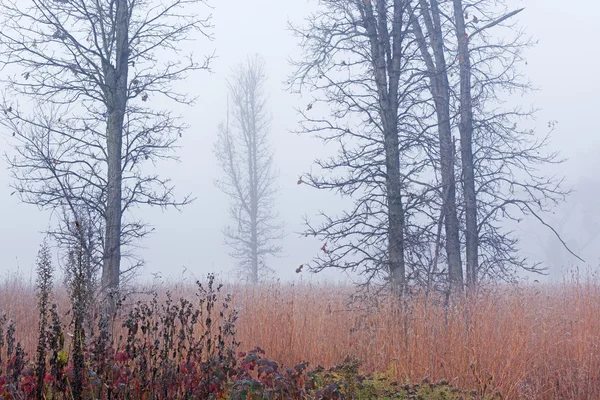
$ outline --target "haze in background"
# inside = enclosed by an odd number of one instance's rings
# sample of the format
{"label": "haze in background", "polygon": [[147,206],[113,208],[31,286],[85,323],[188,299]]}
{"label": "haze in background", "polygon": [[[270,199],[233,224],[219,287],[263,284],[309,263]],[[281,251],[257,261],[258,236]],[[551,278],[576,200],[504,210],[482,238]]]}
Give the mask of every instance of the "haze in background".
{"label": "haze in background", "polygon": [[[286,225],[283,258],[271,260],[270,265],[281,279],[297,279],[294,269],[311,259],[322,245],[313,239],[301,237],[303,215],[314,216],[319,210],[334,211],[345,203],[336,196],[297,184],[298,177],[311,168],[314,159],[332,152],[316,139],[293,134],[299,120],[293,107],[305,107],[311,100],[310,93],[301,97],[287,93],[285,81],[291,70],[287,59],[301,57],[296,41],[286,29],[288,21],[300,22],[315,8],[315,1],[299,0],[214,0],[215,41],[201,40],[189,44],[198,56],[215,51],[218,57],[212,66],[212,74],[200,73],[193,75],[185,85],[185,89],[200,98],[193,108],[184,108],[165,103],[182,114],[190,128],[179,143],[180,163],[160,163],[161,174],[172,178],[180,194],[192,193],[198,199],[180,213],[176,211],[141,210],[139,215],[153,224],[157,231],[139,249],[148,263],[142,275],[145,279],[159,273],[163,278],[200,277],[211,271],[226,275],[234,268],[223,241],[222,230],[228,222],[228,199],[212,183],[220,174],[213,151],[217,126],[226,116],[226,80],[231,68],[251,54],[258,53],[265,58],[268,77],[269,106],[273,117],[271,138],[275,155],[275,163],[280,169],[278,210]],[[566,7],[562,0],[512,0],[514,7],[527,7],[518,17],[519,23],[540,43],[526,54],[528,62],[523,71],[540,90],[524,98],[515,99],[519,104],[533,105],[541,109],[534,124],[540,134],[546,133],[549,120],[559,121],[551,144],[569,161],[552,171],[567,176],[566,185],[575,189],[568,202],[558,207],[551,220],[569,245],[594,269],[600,264],[600,138],[598,124],[600,81],[600,53],[598,49],[600,4],[592,0],[581,0],[578,7]],[[10,175],[3,160],[0,172],[0,276],[18,270],[27,278],[32,273],[36,254],[43,236],[40,232],[50,224],[50,213],[37,210],[35,206],[20,204],[9,187]],[[550,268],[550,278],[562,278],[562,268],[575,265],[576,259],[563,250],[549,231],[533,220],[527,220],[513,227],[521,236],[523,253],[542,262]],[[10,150],[7,132],[0,132],[0,148],[2,152]],[[338,279],[333,271],[322,276]]]}

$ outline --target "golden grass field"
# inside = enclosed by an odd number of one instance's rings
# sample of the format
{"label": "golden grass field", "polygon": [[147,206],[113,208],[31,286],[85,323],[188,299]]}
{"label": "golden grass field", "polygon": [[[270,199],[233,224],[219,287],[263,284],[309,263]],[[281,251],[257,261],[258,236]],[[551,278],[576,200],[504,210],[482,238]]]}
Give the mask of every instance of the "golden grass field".
{"label": "golden grass field", "polygon": [[[461,300],[447,309],[435,299],[416,296],[408,300],[402,312],[395,312],[388,301],[380,301],[378,305],[362,300],[349,301],[354,290],[347,286],[319,284],[267,284],[259,287],[239,286],[226,286],[225,290],[233,293],[235,306],[241,311],[237,329],[242,351],[261,346],[270,358],[289,365],[305,360],[314,365],[332,366],[350,355],[362,360],[365,372],[386,373],[401,381],[419,382],[426,377],[432,380],[446,379],[455,387],[489,393],[498,391],[507,399],[600,399],[600,281],[592,276],[583,280],[572,278],[560,284],[505,285],[487,288],[467,301]],[[7,278],[0,286],[0,309],[17,321],[17,336],[31,355],[34,350],[36,339],[35,293],[30,285],[17,278]],[[161,288],[172,290],[176,296],[190,294],[192,289],[184,285]],[[59,295],[59,302],[66,308],[66,298]]]}

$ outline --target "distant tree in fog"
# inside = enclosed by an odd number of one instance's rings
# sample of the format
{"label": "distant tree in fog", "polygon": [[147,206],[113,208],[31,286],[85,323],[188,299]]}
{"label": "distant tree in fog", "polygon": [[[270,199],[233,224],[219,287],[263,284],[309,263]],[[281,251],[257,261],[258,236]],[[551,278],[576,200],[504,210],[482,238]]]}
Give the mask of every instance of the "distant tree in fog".
{"label": "distant tree in fog", "polygon": [[234,70],[228,83],[228,105],[226,122],[218,127],[218,140],[215,146],[215,153],[220,166],[224,173],[224,177],[216,181],[216,185],[230,198],[230,214],[233,224],[224,230],[226,243],[231,249],[231,255],[239,263],[238,268],[241,278],[256,284],[269,269],[266,263],[269,256],[276,256],[282,250],[278,243],[283,235],[283,227],[275,210],[275,202],[277,173],[273,163],[273,154],[269,141],[270,125],[271,119],[267,110],[265,88],[266,77],[264,60],[259,56],[250,57]]}

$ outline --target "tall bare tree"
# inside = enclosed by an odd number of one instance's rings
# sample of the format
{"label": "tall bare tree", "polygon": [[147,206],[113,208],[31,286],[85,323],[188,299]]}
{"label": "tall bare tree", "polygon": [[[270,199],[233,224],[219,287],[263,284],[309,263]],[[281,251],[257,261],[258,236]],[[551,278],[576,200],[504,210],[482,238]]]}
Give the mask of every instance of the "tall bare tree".
{"label": "tall bare tree", "polygon": [[467,285],[471,287],[475,286],[477,279],[479,238],[477,231],[477,203],[475,185],[475,177],[473,153],[473,113],[471,89],[471,60],[468,43],[469,38],[465,25],[465,12],[461,0],[453,0],[454,9],[455,29],[458,45],[459,70],[460,82],[460,121],[459,125],[461,150],[462,175],[464,192],[466,225],[465,230],[466,254],[466,269]]}
{"label": "tall bare tree", "polygon": [[[459,137],[461,178],[459,215],[463,228],[467,283],[468,287],[475,287],[480,280],[514,279],[518,270],[540,271],[539,265],[521,257],[518,247],[519,240],[506,227],[509,220],[520,221],[523,217],[531,216],[550,229],[566,245],[555,230],[546,222],[544,214],[565,197],[568,192],[562,188],[562,178],[545,174],[539,171],[562,161],[557,152],[548,152],[549,134],[540,137],[534,130],[523,127],[536,111],[505,105],[507,96],[516,93],[527,93],[532,87],[521,71],[524,64],[523,51],[533,44],[513,20],[523,9],[510,10],[503,1],[473,0],[455,0],[442,2],[430,0],[428,5],[432,12],[438,7],[446,52],[450,61],[447,66],[451,96],[451,116]],[[550,133],[555,127],[551,121],[548,125]],[[437,41],[433,40],[431,46],[435,47]]]}
{"label": "tall bare tree", "polygon": [[[542,174],[539,169],[562,161],[557,152],[548,152],[549,134],[540,137],[533,130],[521,127],[534,115],[535,110],[524,110],[518,106],[510,108],[503,105],[506,94],[529,92],[533,87],[520,71],[524,64],[523,51],[533,44],[512,21],[523,9],[509,10],[504,2],[481,0],[453,0],[451,5],[454,22],[450,25],[455,37],[457,75],[456,104],[457,124],[460,137],[462,181],[464,204],[466,272],[468,286],[475,287],[481,279],[512,279],[515,271],[521,269],[539,271],[538,265],[519,256],[518,239],[504,228],[507,220],[518,220],[531,215],[556,234],[561,241],[560,235],[545,219],[544,214],[565,197],[569,192],[562,187],[562,177]],[[548,125],[550,133],[555,127],[551,121]]]}
{"label": "tall bare tree", "polygon": [[277,173],[273,164],[273,153],[270,147],[269,138],[271,118],[267,110],[265,87],[266,80],[264,60],[259,56],[253,56],[234,70],[228,85],[232,106],[227,112],[227,122],[219,127],[219,136],[215,148],[215,154],[225,175],[223,179],[216,181],[217,186],[231,198],[230,215],[235,224],[224,231],[226,242],[232,249],[232,255],[239,263],[239,271],[242,278],[256,284],[269,269],[266,263],[268,257],[278,255],[282,249],[276,242],[282,238],[283,227],[275,210],[274,202],[277,189]]}
{"label": "tall bare tree", "polygon": [[305,27],[292,27],[292,31],[301,39],[303,58],[294,63],[297,69],[290,82],[294,90],[307,92],[315,99],[303,110],[299,110],[303,118],[301,132],[313,134],[327,143],[335,143],[339,148],[337,156],[316,162],[322,171],[305,176],[306,183],[320,189],[332,190],[352,199],[354,206],[336,215],[323,213],[323,223],[315,225],[309,220],[306,235],[313,235],[323,240],[322,251],[312,264],[315,271],[332,267],[363,273],[368,282],[379,276],[391,283],[394,290],[400,292],[414,276],[414,267],[422,253],[420,248],[428,232],[419,226],[418,215],[430,189],[419,184],[418,177],[429,161],[423,159],[419,122],[422,111],[420,94],[424,87],[414,63],[416,49],[410,34],[409,0],[320,0],[320,9],[308,19]]}
{"label": "tall bare tree", "polygon": [[460,226],[457,213],[456,196],[455,163],[455,147],[452,137],[452,122],[450,113],[451,109],[449,71],[446,55],[444,29],[442,25],[443,18],[437,0],[419,0],[412,11],[414,13],[412,21],[414,32],[423,61],[435,111],[439,144],[439,162],[442,181],[442,211],[440,218],[440,225],[443,221],[445,228],[445,244],[448,268],[449,287],[452,292],[460,291],[463,287],[463,275],[461,257]]}
{"label": "tall bare tree", "polygon": [[[557,153],[548,151],[549,136],[539,136],[525,124],[535,111],[504,105],[507,94],[527,92],[532,87],[520,72],[524,49],[532,44],[510,21],[522,10],[509,10],[501,0],[328,0],[319,2],[321,8],[308,19],[306,27],[291,29],[301,38],[304,55],[291,82],[294,88],[308,92],[313,99],[301,113],[303,120],[301,132],[314,134],[325,142],[337,144],[339,151],[334,157],[316,162],[322,171],[306,175],[302,181],[318,188],[336,191],[354,202],[353,207],[337,216],[324,212],[322,225],[308,224],[307,234],[323,239],[323,247],[312,266],[316,270],[333,267],[363,272],[369,280],[380,273],[384,264],[391,280],[397,254],[392,252],[401,235],[404,282],[431,285],[438,282],[451,291],[459,291],[463,286],[462,252],[465,252],[467,284],[472,287],[482,280],[513,279],[519,270],[539,271],[539,266],[520,256],[517,238],[507,228],[507,222],[531,216],[558,234],[545,220],[544,214],[567,195],[560,177],[542,174],[539,170],[562,161]],[[401,192],[402,229],[394,229],[393,196]],[[391,110],[396,114],[395,122],[390,124]],[[396,178],[400,179],[399,192],[395,192]],[[437,263],[447,266],[438,272]],[[391,162],[398,155],[400,164]]]}
{"label": "tall bare tree", "polygon": [[[192,71],[207,69],[211,56],[198,63],[191,55],[183,59],[175,57],[183,43],[193,38],[194,31],[209,38],[210,18],[196,15],[205,0],[111,0],[107,1],[85,0],[6,0],[0,7],[3,28],[0,34],[1,63],[8,75],[3,81],[7,88],[1,124],[15,137],[15,155],[8,158],[15,179],[14,188],[24,202],[59,211],[68,210],[67,215],[77,221],[80,210],[93,214],[98,241],[102,247],[102,287],[106,294],[118,290],[121,271],[122,247],[129,248],[150,232],[147,224],[132,217],[133,208],[144,204],[165,207],[186,205],[190,198],[174,199],[172,185],[143,162],[175,157],[172,151],[185,126],[168,111],[159,110],[149,105],[162,97],[187,104],[194,100],[172,89],[173,83],[185,78]],[[62,235],[73,221],[64,221],[58,226]]]}

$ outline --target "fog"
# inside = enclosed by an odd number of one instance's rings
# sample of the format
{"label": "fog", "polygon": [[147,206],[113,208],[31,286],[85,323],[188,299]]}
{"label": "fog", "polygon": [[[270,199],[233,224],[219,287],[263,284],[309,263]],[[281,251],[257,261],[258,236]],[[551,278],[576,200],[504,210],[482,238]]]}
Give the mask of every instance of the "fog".
{"label": "fog", "polygon": [[[342,203],[335,195],[297,184],[298,176],[312,168],[313,159],[331,152],[316,139],[295,134],[299,117],[293,107],[305,107],[311,100],[310,94],[302,97],[287,92],[284,82],[292,70],[287,59],[301,57],[296,40],[286,29],[288,21],[300,22],[315,6],[315,1],[299,0],[222,0],[213,2],[214,42],[200,39],[190,45],[197,55],[217,52],[211,73],[195,73],[182,87],[199,98],[193,107],[176,107],[190,127],[179,143],[180,161],[159,164],[161,174],[172,179],[180,196],[191,192],[197,199],[181,212],[140,209],[135,211],[157,229],[142,245],[140,251],[147,264],[142,276],[148,278],[159,273],[163,278],[200,277],[212,271],[227,275],[235,266],[223,241],[222,230],[228,223],[228,198],[214,186],[214,179],[221,175],[213,151],[218,124],[226,118],[226,80],[231,68],[248,56],[257,53],[265,58],[268,78],[269,107],[272,114],[271,136],[276,165],[280,172],[277,208],[286,226],[282,258],[270,260],[270,266],[280,279],[309,279],[305,274],[296,275],[294,271],[299,265],[307,262],[319,251],[320,242],[299,236],[304,215],[313,216],[320,210],[337,210]],[[600,194],[600,138],[597,121],[600,87],[600,51],[597,43],[600,33],[597,17],[600,13],[600,3],[590,0],[580,0],[578,6],[566,6],[562,0],[513,1],[514,5],[527,7],[519,16],[519,22],[539,43],[527,52],[527,65],[524,72],[540,90],[514,101],[539,107],[534,127],[542,134],[547,132],[548,120],[558,120],[551,147],[568,160],[554,172],[566,176],[566,185],[574,190],[566,203],[559,206],[551,217],[555,227],[570,247],[584,259],[585,263],[579,262],[560,247],[548,229],[533,220],[527,220],[515,227],[521,238],[522,253],[549,266],[551,278],[559,279],[566,268],[578,265],[596,268],[600,263],[600,204],[597,199]],[[32,206],[20,203],[10,188],[10,175],[3,160],[0,172],[0,209],[2,213],[2,228],[0,232],[0,274],[18,270],[28,278],[33,270],[36,253],[43,236],[42,232],[51,222],[51,215]],[[6,132],[0,132],[0,151],[9,151],[10,141]],[[323,276],[336,277],[332,272]]]}

